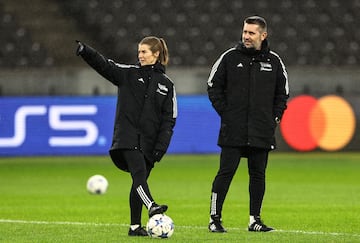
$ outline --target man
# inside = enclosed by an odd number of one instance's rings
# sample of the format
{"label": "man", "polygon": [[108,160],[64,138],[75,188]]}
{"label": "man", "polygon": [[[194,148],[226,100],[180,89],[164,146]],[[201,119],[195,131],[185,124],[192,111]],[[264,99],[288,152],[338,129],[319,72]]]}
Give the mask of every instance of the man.
{"label": "man", "polygon": [[249,231],[267,232],[274,229],[266,226],[261,219],[260,214],[265,188],[265,175],[268,159],[268,153],[275,148],[275,130],[281,119],[289,96],[288,76],[283,63],[279,56],[270,50],[267,40],[267,25],[264,18],[257,16],[251,16],[244,20],[242,40],[239,44],[223,53],[213,66],[208,81],[208,94],[212,105],[221,118],[221,123],[218,144],[221,148],[220,166],[212,185],[209,232],[227,232],[222,225],[222,212],[223,204],[231,182],[240,162],[241,157],[247,158],[248,162],[250,206],[250,221],[248,227]]}

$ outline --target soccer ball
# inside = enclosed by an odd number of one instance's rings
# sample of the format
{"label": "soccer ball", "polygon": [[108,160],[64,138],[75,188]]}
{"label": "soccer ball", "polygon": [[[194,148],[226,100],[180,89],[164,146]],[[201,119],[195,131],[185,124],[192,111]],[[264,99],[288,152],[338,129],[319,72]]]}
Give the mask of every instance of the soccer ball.
{"label": "soccer ball", "polygon": [[156,214],[151,217],[148,221],[146,225],[146,230],[151,237],[156,238],[167,238],[171,237],[174,231],[174,224],[172,219],[168,216],[164,214]]}
{"label": "soccer ball", "polygon": [[108,182],[106,178],[104,176],[100,175],[93,175],[88,179],[86,187],[87,187],[87,191],[92,194],[96,194],[100,195],[106,193],[108,186]]}

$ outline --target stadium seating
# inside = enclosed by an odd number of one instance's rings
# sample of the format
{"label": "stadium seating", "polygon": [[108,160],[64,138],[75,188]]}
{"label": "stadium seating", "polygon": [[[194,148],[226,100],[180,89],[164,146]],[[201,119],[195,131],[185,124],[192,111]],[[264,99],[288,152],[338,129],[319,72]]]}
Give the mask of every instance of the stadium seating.
{"label": "stadium seating", "polygon": [[219,0],[186,0],[182,1],[170,0],[156,0],[152,1],[140,0],[135,1],[113,0],[105,2],[96,0],[86,2],[78,0],[67,4],[72,10],[76,9],[76,16],[83,16],[82,24],[87,24],[98,31],[100,43],[107,43],[113,47],[112,51],[117,56],[133,57],[132,53],[137,46],[131,43],[137,43],[143,36],[151,34],[165,37],[171,50],[172,63],[175,65],[196,66],[211,65],[221,52],[233,46],[240,37],[243,18],[249,15],[256,14],[263,15],[268,21],[271,47],[283,57],[288,65],[313,65],[317,66],[348,65],[354,65],[359,64],[359,45],[356,40],[359,34],[355,33],[359,20],[360,0],[344,1],[337,0],[323,1],[307,0],[303,1],[289,0],[264,0],[254,1],[234,0],[223,2]]}
{"label": "stadium seating", "polygon": [[[68,16],[74,19],[78,27],[88,34],[106,55],[124,62],[136,62],[136,43],[143,37],[147,35],[155,35],[164,37],[167,41],[171,56],[171,64],[175,66],[210,66],[223,51],[235,45],[241,36],[242,21],[246,16],[256,14],[264,16],[268,20],[269,28],[269,39],[272,49],[282,56],[287,65],[301,66],[305,65],[320,66],[350,66],[359,65],[360,48],[359,46],[360,32],[356,30],[360,23],[360,0],[350,0],[346,1],[334,0],[324,1],[306,0],[302,1],[292,0],[260,0],[256,1],[234,0],[225,1],[217,0],[155,0],[151,1],[143,0],[130,1],[126,0],[111,0],[107,1],[93,0],[58,0],[58,4]],[[1,32],[7,35],[1,35],[0,67],[13,65],[20,66],[26,65],[41,66],[52,65],[51,50],[44,50],[40,44],[31,42],[31,33],[17,24],[14,17],[0,10],[1,22]]]}
{"label": "stadium seating", "polygon": [[36,67],[51,66],[53,63],[52,58],[47,56],[46,51],[39,43],[32,41],[31,36],[28,32],[26,28],[19,26],[14,16],[4,11],[0,4],[0,30],[1,34],[0,43],[0,67],[10,68],[27,67]]}

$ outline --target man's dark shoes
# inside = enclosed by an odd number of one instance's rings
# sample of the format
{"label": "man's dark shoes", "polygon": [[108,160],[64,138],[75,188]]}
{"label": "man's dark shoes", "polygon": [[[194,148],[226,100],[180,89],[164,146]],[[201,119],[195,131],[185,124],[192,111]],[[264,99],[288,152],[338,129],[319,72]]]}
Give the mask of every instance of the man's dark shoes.
{"label": "man's dark shoes", "polygon": [[274,229],[265,225],[260,218],[261,217],[258,217],[255,219],[256,221],[252,223],[252,224],[248,226],[248,231],[257,232],[268,232],[274,230]]}
{"label": "man's dark shoes", "polygon": [[139,227],[134,230],[133,231],[130,227],[128,234],[128,236],[148,236],[148,234],[144,228],[139,226]]}
{"label": "man's dark shoes", "polygon": [[148,212],[149,216],[149,218],[153,216],[154,215],[158,214],[162,214],[167,211],[168,207],[167,205],[163,205],[153,204],[150,208]]}
{"label": "man's dark shoes", "polygon": [[216,215],[212,215],[211,218],[211,222],[209,224],[208,228],[210,232],[219,233],[225,233],[227,232],[225,228],[222,226],[222,222],[220,216]]}

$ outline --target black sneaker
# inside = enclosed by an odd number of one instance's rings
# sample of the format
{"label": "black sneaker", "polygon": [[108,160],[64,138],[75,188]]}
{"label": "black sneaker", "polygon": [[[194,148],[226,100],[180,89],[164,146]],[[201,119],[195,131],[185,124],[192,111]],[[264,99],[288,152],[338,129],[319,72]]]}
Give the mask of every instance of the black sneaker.
{"label": "black sneaker", "polygon": [[128,232],[128,236],[148,236],[148,234],[146,230],[142,227],[139,226],[139,227],[134,230],[133,230],[130,228]]}
{"label": "black sneaker", "polygon": [[153,204],[150,208],[148,212],[149,216],[149,218],[153,216],[154,215],[158,214],[162,214],[167,211],[168,207],[167,205],[161,205]]}
{"label": "black sneaker", "polygon": [[249,224],[248,231],[257,232],[266,232],[274,230],[273,228],[267,226],[261,221],[260,217],[258,217],[255,222],[250,225]]}
{"label": "black sneaker", "polygon": [[219,233],[225,233],[227,232],[225,228],[222,226],[222,222],[220,218],[221,217],[217,215],[213,215],[212,217],[211,215],[212,222],[209,223],[208,228],[210,232]]}

